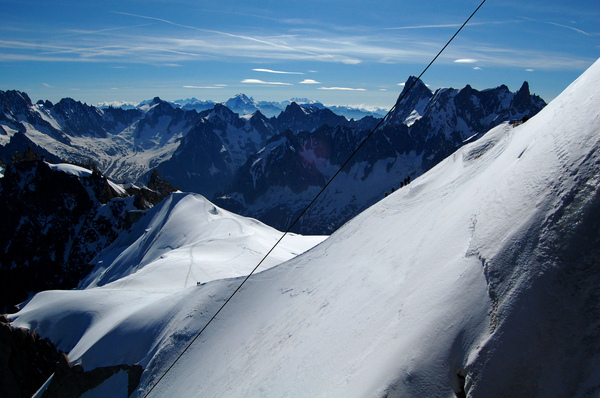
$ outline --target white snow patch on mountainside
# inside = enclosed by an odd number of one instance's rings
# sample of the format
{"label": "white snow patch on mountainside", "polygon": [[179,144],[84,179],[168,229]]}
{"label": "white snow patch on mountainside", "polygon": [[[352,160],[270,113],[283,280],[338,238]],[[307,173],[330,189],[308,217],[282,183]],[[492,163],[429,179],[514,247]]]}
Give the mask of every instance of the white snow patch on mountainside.
{"label": "white snow patch on mountainside", "polygon": [[[516,129],[504,123],[471,144],[466,145],[424,175],[357,216],[321,244],[302,255],[254,275],[153,390],[150,397],[203,395],[212,397],[281,396],[405,397],[450,396],[597,396],[600,391],[598,323],[598,215],[600,211],[600,61],[593,66],[540,113]],[[147,215],[137,231],[124,235],[97,259],[97,267],[86,282],[86,290],[39,292],[13,319],[15,326],[28,327],[53,340],[74,361],[89,369],[97,366],[140,363],[146,370],[135,396],[144,396],[241,281],[237,279],[216,279],[224,274],[248,272],[246,267],[228,269],[236,257],[255,256],[277,238],[276,232],[247,232],[252,224],[215,208],[201,197],[179,194]],[[191,281],[202,278],[206,269],[220,275],[197,287]],[[205,259],[195,249],[212,241],[216,250],[207,252]]]}
{"label": "white snow patch on mountainside", "polygon": [[[62,172],[79,177],[88,177],[92,175],[92,170],[79,166],[67,163],[53,164],[46,162],[46,163],[51,169]],[[110,185],[113,190],[122,195],[126,195],[126,191],[124,187],[120,184],[115,183],[111,180],[107,180],[108,184]]]}
{"label": "white snow patch on mountainside", "polygon": [[92,171],[86,168],[81,167],[76,165],[63,163],[59,164],[51,164],[47,162],[45,163],[53,170],[62,172],[79,177],[88,177],[92,175]]}

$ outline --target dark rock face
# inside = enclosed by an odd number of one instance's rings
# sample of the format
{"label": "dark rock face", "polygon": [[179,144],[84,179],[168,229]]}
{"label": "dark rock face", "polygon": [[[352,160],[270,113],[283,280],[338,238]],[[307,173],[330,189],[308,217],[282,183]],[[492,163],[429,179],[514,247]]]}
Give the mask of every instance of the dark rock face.
{"label": "dark rock face", "polygon": [[54,375],[47,388],[42,395],[42,398],[75,398],[79,397],[86,392],[95,388],[111,377],[122,371],[127,372],[128,383],[127,388],[127,396],[129,396],[137,389],[144,369],[139,365],[119,365],[96,368],[90,371],[85,371],[81,365],[72,366],[66,354],[62,353],[59,358]]}
{"label": "dark rock face", "polygon": [[4,316],[0,316],[0,396],[7,398],[31,397],[53,373],[59,360],[60,354],[51,342],[47,339],[42,339],[37,333],[24,329],[11,327],[7,320]]}
{"label": "dark rock face", "polygon": [[[3,220],[3,227],[0,233],[2,244],[0,251],[0,278],[2,286],[0,296],[3,307],[27,299],[27,293],[43,290],[56,286],[73,286],[86,270],[77,269],[80,264],[67,265],[71,252],[71,246],[86,215],[91,211],[93,203],[88,192],[75,176],[54,172],[46,163],[38,159],[9,164],[5,172],[0,193],[0,216]],[[64,275],[57,279],[57,274]]]}
{"label": "dark rock face", "polygon": [[330,109],[322,109],[315,106],[301,106],[293,101],[275,120],[278,131],[282,132],[286,130],[290,130],[295,132],[302,131],[312,131],[324,125],[334,126],[341,125],[347,125],[351,124],[345,117],[334,114]]}
{"label": "dark rock face", "polygon": [[184,139],[179,148],[170,159],[160,164],[157,168],[168,180],[188,191],[196,191],[210,197],[217,191],[223,189],[232,176],[233,160],[229,151],[223,150],[223,141],[214,131],[215,126],[211,123],[201,123],[192,129]]}
{"label": "dark rock face", "polygon": [[[270,188],[275,186],[282,187],[288,187],[293,193],[301,193],[311,186],[324,185],[326,181],[313,163],[305,162],[297,155],[302,149],[300,139],[289,130],[271,138],[260,152],[251,156],[245,164],[239,169],[233,186],[239,186],[241,191],[246,192],[245,199],[250,204]],[[252,180],[243,177],[252,173],[256,178]]]}
{"label": "dark rock face", "polygon": [[154,170],[151,175],[148,183],[148,187],[136,188],[129,188],[127,192],[134,196],[134,205],[138,210],[143,211],[148,209],[156,205],[173,192],[177,191],[178,189],[172,186],[169,181],[161,178],[157,170]]}
{"label": "dark rock face", "polygon": [[82,135],[96,137],[106,137],[107,132],[103,122],[102,112],[97,108],[88,106],[70,98],[65,98],[60,101],[51,108],[51,112],[63,120],[64,131],[73,136],[77,136]]}
{"label": "dark rock face", "polygon": [[41,396],[45,398],[75,398],[98,386],[110,377],[122,371],[127,372],[128,376],[127,396],[131,395],[136,389],[139,384],[143,370],[140,365],[120,365],[97,368],[86,372],[81,365],[72,365],[66,354],[56,349],[50,340],[41,338],[37,333],[21,328],[13,328],[9,323],[6,317],[0,315],[0,396],[4,398],[27,398],[35,394],[53,374],[52,380]]}
{"label": "dark rock face", "polygon": [[124,230],[139,218],[138,213],[158,203],[176,189],[156,174],[152,178],[151,188],[138,189],[128,195],[115,191],[105,176],[94,170],[89,177],[80,177],[52,169],[45,161],[37,157],[31,150],[6,166],[4,176],[0,181],[0,218],[4,221],[0,233],[0,308],[5,312],[15,311],[14,306],[27,299],[30,294],[46,289],[68,289],[76,287],[80,279],[91,270],[89,263],[97,253],[109,244]]}

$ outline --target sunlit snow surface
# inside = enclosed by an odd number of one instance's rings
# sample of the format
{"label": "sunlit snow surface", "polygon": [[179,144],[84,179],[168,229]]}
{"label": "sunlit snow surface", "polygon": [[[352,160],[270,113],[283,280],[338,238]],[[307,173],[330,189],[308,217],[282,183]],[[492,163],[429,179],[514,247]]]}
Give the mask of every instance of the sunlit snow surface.
{"label": "sunlit snow surface", "polygon": [[[92,262],[97,266],[82,282],[82,287],[105,286],[113,288],[131,288],[162,291],[174,291],[219,279],[236,277],[248,274],[283,234],[254,219],[242,217],[217,207],[200,195],[176,193],[167,198],[134,226],[133,230],[123,235]],[[264,270],[294,257],[322,241],[325,237],[288,234],[262,264],[260,270]]]}
{"label": "sunlit snow surface", "polygon": [[[600,280],[598,269],[600,199],[598,189],[600,178],[600,66],[598,62],[533,119],[515,128],[505,124],[488,132],[482,139],[463,147],[422,177],[360,214],[313,250],[253,276],[153,391],[150,396],[265,397],[325,396],[330,397],[401,396],[406,397],[452,397],[464,390],[468,396],[597,396],[600,391],[600,343],[597,332]],[[241,279],[217,279],[197,287],[194,281],[206,276],[191,243],[214,238],[218,244],[206,269],[218,269],[236,255],[247,256],[256,248],[246,250],[242,238],[227,243],[222,228],[183,236],[174,229],[178,223],[194,223],[195,213],[175,214],[179,206],[167,205],[153,213],[156,220],[166,220],[161,229],[145,218],[144,232],[134,231],[115,244],[86,283],[92,286],[110,282],[100,288],[38,294],[14,319],[16,325],[30,327],[51,340],[87,369],[108,364],[139,363],[146,369],[137,395],[143,397],[239,283]],[[201,201],[205,217],[211,205],[195,196],[175,195],[170,201]],[[159,217],[160,211],[172,211],[171,217]],[[247,225],[238,220],[235,227],[242,231]]]}

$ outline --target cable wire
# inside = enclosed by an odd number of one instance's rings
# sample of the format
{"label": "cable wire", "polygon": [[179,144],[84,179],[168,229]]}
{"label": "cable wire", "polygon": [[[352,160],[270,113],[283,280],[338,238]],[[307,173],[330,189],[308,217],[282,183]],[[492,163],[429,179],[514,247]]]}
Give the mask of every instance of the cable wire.
{"label": "cable wire", "polygon": [[336,172],[290,225],[283,234],[248,275],[243,280],[205,325],[188,344],[181,353],[144,396],[146,398],[163,379],[166,375],[182,357],[191,346],[213,321],[224,308],[232,299],[278,245],[322,194],[356,154],[379,128],[382,124],[421,78],[424,74],[455,38],[484,4],[487,0],[483,0],[442,48],[409,87],[405,89],[396,102],[386,114],[364,139],[342,165],[338,169]]}

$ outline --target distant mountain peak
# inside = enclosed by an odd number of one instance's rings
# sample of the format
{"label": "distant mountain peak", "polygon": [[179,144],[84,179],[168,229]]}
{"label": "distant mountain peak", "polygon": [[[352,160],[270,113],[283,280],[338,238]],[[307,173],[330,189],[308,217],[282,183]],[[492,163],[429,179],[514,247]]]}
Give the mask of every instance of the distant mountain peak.
{"label": "distant mountain peak", "polygon": [[238,98],[247,101],[252,102],[254,101],[252,97],[249,97],[243,93],[239,93],[235,95],[234,98]]}
{"label": "distant mountain peak", "polygon": [[411,75],[404,84],[404,86],[403,90],[400,95],[401,98],[409,89],[419,92],[421,92],[425,91],[431,93],[431,91],[422,80],[415,76]]}
{"label": "distant mountain peak", "polygon": [[434,95],[431,91],[421,80],[414,76],[409,76],[398,99],[397,107],[391,115],[390,119],[393,119],[395,123],[400,123],[411,124],[421,116],[423,115],[426,106]]}

